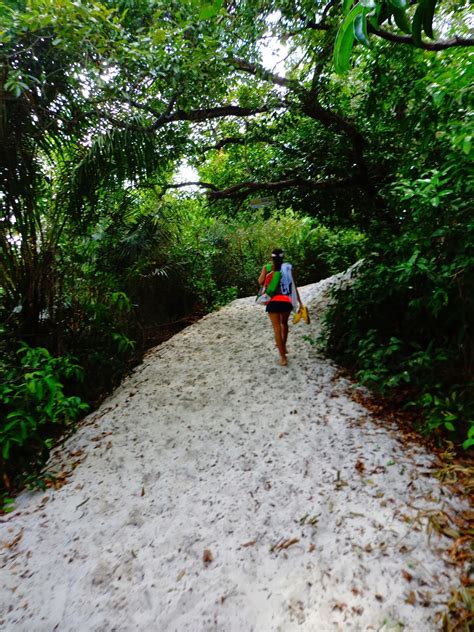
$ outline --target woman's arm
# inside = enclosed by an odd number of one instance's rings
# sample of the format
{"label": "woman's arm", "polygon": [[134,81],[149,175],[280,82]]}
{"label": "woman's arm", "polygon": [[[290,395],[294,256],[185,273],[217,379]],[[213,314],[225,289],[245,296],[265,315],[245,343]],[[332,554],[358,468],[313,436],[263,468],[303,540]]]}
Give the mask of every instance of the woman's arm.
{"label": "woman's arm", "polygon": [[266,266],[264,265],[260,274],[259,279],[258,277],[258,282],[260,286],[263,285],[266,277],[267,272],[266,271]]}

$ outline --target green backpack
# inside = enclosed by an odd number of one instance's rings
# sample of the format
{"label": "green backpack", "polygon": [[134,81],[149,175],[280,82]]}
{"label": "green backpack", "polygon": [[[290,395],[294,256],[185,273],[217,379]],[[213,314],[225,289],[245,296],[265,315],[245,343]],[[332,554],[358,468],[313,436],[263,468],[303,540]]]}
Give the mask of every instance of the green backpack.
{"label": "green backpack", "polygon": [[[270,280],[267,286],[263,285],[260,289],[259,293],[257,296],[256,301],[260,304],[267,304],[275,294],[278,288],[280,282],[281,276],[281,271],[274,271]],[[266,264],[267,276],[272,270],[272,266],[271,262]]]}

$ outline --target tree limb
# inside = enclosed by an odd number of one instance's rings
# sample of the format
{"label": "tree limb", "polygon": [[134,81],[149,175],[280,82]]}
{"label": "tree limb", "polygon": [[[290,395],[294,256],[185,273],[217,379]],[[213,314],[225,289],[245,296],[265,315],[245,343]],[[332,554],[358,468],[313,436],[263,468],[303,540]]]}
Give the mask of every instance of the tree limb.
{"label": "tree limb", "polygon": [[[451,39],[428,42],[421,42],[421,46],[416,46],[425,50],[438,51],[457,46],[474,46],[474,38],[465,38],[455,37]],[[368,23],[368,32],[372,33],[377,36],[391,42],[407,44],[410,45],[415,46],[412,35],[401,35],[380,29],[376,29],[372,25]]]}
{"label": "tree limb", "polygon": [[172,122],[186,121],[195,122],[201,122],[217,118],[221,118],[229,116],[244,117],[266,112],[275,106],[263,106],[259,108],[251,108],[232,105],[225,105],[216,107],[185,111],[180,109],[168,114],[166,112],[162,114],[151,124],[147,126],[122,121],[109,114],[99,113],[101,117],[111,122],[114,126],[128,130],[146,133],[151,133]]}
{"label": "tree limb", "polygon": [[307,180],[300,178],[295,178],[272,182],[243,182],[224,189],[218,190],[218,189],[209,191],[207,195],[210,200],[245,197],[253,192],[265,190],[272,191],[279,191],[297,187],[313,190],[322,190],[342,187],[363,186],[364,184],[363,178],[356,176],[343,179]]}
{"label": "tree limb", "polygon": [[217,186],[211,183],[204,182],[200,181],[197,182],[194,181],[179,183],[159,185],[162,189],[174,189],[183,188],[189,186],[199,186],[205,188],[211,189],[213,191],[217,191],[219,190]]}
{"label": "tree limb", "polygon": [[305,23],[304,29],[321,30],[327,31],[333,28],[329,25],[325,23],[321,22],[317,22],[310,20]]}
{"label": "tree limb", "polygon": [[228,116],[247,117],[255,114],[267,112],[271,109],[270,106],[263,106],[259,108],[253,108],[230,105],[186,111],[184,110],[178,110],[168,115],[163,115],[161,124],[178,121],[183,121],[200,122],[216,118],[220,118]]}
{"label": "tree limb", "polygon": [[312,86],[310,91],[305,90],[297,81],[284,78],[268,71],[258,64],[253,63],[237,58],[231,58],[230,61],[237,68],[244,71],[295,91],[299,95],[301,100],[303,113],[312,118],[319,121],[325,126],[348,136],[354,148],[354,156],[359,168],[360,173],[366,173],[367,170],[363,153],[364,145],[364,139],[353,123],[345,119],[335,112],[320,105],[318,101],[315,93],[317,89],[317,78],[313,75]]}

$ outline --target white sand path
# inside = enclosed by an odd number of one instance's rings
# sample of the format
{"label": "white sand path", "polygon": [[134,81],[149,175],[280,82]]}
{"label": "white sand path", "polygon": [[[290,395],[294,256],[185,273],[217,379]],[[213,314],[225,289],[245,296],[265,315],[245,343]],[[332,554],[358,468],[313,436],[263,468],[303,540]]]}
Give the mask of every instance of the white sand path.
{"label": "white sand path", "polygon": [[[419,510],[465,509],[461,501],[447,492],[428,471],[434,459],[421,447],[403,448],[393,427],[384,428],[370,420],[368,411],[349,397],[350,384],[302,336],[316,336],[319,324],[316,318],[308,328],[302,323],[290,328],[290,366],[279,367],[268,318],[252,298],[238,300],[186,329],[147,354],[144,361],[52,457],[53,467],[70,469],[73,462],[84,458],[61,489],[21,494],[14,513],[1,519],[0,542],[12,546],[0,549],[0,629],[14,632],[210,631],[237,632],[382,630],[429,631],[441,629],[436,617],[459,582],[458,570],[449,565],[446,551],[452,541],[426,535],[426,519],[415,520]],[[325,304],[324,292],[335,278],[302,288],[302,296],[312,309]],[[203,562],[204,550],[210,550],[213,561]]]}

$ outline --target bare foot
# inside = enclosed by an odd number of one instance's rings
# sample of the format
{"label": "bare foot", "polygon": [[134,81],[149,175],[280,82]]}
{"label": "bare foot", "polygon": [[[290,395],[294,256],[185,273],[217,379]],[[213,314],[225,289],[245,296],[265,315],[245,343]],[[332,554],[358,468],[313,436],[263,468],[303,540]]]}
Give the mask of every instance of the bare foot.
{"label": "bare foot", "polygon": [[288,361],[286,357],[287,356],[281,356],[280,359],[280,363],[282,366],[286,366],[288,365]]}

